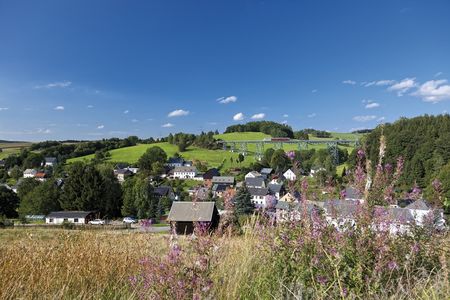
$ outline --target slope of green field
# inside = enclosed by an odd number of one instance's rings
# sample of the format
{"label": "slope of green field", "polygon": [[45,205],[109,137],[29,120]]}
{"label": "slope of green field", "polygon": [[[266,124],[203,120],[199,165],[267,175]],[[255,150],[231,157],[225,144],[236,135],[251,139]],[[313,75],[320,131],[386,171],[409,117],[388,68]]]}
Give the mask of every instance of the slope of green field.
{"label": "slope of green field", "polygon": [[261,140],[265,138],[270,138],[270,135],[265,134],[260,132],[233,132],[235,133],[230,133],[215,135],[214,138],[219,139],[226,141],[232,141],[251,140]]}
{"label": "slope of green field", "polygon": [[[180,153],[182,157],[188,160],[198,160],[208,164],[209,167],[222,167],[223,170],[232,167],[236,167],[248,165],[255,160],[253,156],[247,156],[242,164],[240,165],[235,162],[238,156],[238,153],[233,153],[228,151],[218,150],[209,150],[190,146],[185,152]],[[134,146],[117,149],[110,151],[111,156],[109,161],[116,162],[126,162],[132,164],[137,162],[139,158],[143,155],[148,148],[156,146],[160,147],[167,153],[168,157],[173,156],[178,150],[177,146],[167,143],[157,143],[153,144],[141,144]],[[67,161],[70,163],[77,161],[90,161],[95,155],[88,155],[82,157],[74,158]],[[230,158],[233,158],[233,163],[231,163]]]}
{"label": "slope of green field", "polygon": [[0,153],[0,159],[2,159],[12,154],[14,154],[19,153],[21,149],[29,147],[32,143],[24,142],[16,142],[0,141],[0,149],[3,149]]}

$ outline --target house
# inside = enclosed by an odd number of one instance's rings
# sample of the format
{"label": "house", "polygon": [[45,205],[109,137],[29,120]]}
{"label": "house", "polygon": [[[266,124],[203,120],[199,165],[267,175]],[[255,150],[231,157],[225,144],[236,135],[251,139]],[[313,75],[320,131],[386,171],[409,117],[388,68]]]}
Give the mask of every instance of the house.
{"label": "house", "polygon": [[43,182],[46,181],[48,176],[47,175],[45,172],[39,171],[41,172],[37,172],[34,178],[39,181]]}
{"label": "house", "polygon": [[215,184],[219,184],[223,185],[232,186],[235,184],[235,180],[233,176],[213,176],[213,177],[211,181],[213,185]]}
{"label": "house", "polygon": [[294,192],[293,194],[290,192],[287,193],[279,199],[279,201],[288,202],[296,202],[300,201],[301,197],[300,193],[298,192]]}
{"label": "house", "polygon": [[163,185],[154,188],[153,193],[156,198],[161,198],[165,197],[172,200],[173,201],[177,199],[177,197],[174,192],[172,188],[173,187]]}
{"label": "house", "polygon": [[55,167],[57,164],[57,158],[55,157],[45,157],[44,160],[44,167]]}
{"label": "house", "polygon": [[208,224],[210,230],[217,229],[220,219],[219,213],[215,204],[215,202],[189,202],[181,201],[179,202],[173,202],[169,215],[167,219],[170,223],[172,228],[179,234],[189,234],[193,233],[195,224],[198,223],[204,223]]}
{"label": "house", "polygon": [[291,181],[295,181],[297,177],[294,172],[290,169],[287,170],[287,171],[283,173],[283,175],[286,179]]}
{"label": "house", "polygon": [[134,175],[134,173],[128,169],[116,169],[115,171],[114,169],[114,174],[117,179],[120,182],[118,183],[123,183],[126,179],[127,178],[133,175]]}
{"label": "house", "polygon": [[310,176],[313,177],[317,175],[317,173],[318,173],[322,171],[326,171],[326,169],[322,167],[314,167],[316,168],[312,168],[310,171]]}
{"label": "house", "polygon": [[376,206],[374,209],[374,213],[377,217],[377,219],[374,223],[374,229],[378,231],[388,231],[392,234],[399,234],[407,233],[410,229],[410,227],[416,224],[416,221],[410,210],[404,208],[394,207],[390,207]]}
{"label": "house", "polygon": [[266,196],[269,195],[270,195],[269,190],[268,188],[248,188],[248,190],[251,196],[251,201],[255,206],[256,207],[265,207],[266,205]]}
{"label": "house", "polygon": [[305,203],[295,202],[278,201],[275,207],[275,215],[277,222],[293,221],[297,221],[301,219],[302,214],[302,210],[305,209],[308,216],[315,212],[320,214],[321,209],[311,201],[306,201]]}
{"label": "house", "polygon": [[268,185],[268,187],[270,194],[274,195],[277,200],[280,200],[281,197],[284,196],[285,190],[283,184],[272,184],[272,183]]}
{"label": "house", "polygon": [[26,169],[23,173],[23,177],[26,178],[34,178],[37,173],[37,170],[33,169]]}
{"label": "house", "polygon": [[213,178],[213,177],[220,176],[220,172],[216,168],[212,168],[208,170],[203,174],[203,180],[208,183],[211,183]]}
{"label": "house", "polygon": [[350,201],[342,200],[326,200],[323,206],[325,213],[326,220],[337,228],[339,229],[344,226],[348,225],[355,226],[355,218],[356,214],[360,208],[359,202]]}
{"label": "house", "polygon": [[95,219],[95,212],[89,211],[60,211],[56,212],[52,212],[45,217],[45,220],[46,224],[61,224],[65,222],[71,223],[79,225],[87,224],[89,221]]}
{"label": "house", "polygon": [[264,179],[265,178],[259,177],[247,177],[249,178],[245,178],[245,183],[247,187],[252,188],[265,188],[266,186]]}
{"label": "house", "polygon": [[133,173],[133,174],[137,174],[139,172],[139,168],[135,167],[129,167],[125,168],[127,169]]}
{"label": "house", "polygon": [[260,172],[260,173],[263,177],[267,178],[272,174],[273,170],[272,168],[262,168]]}
{"label": "house", "polygon": [[347,187],[344,191],[345,196],[345,200],[350,201],[355,201],[364,202],[364,200],[362,196],[358,190],[352,187]]}
{"label": "house", "polygon": [[173,176],[174,178],[183,179],[194,179],[196,176],[198,172],[196,168],[197,167],[192,167],[182,166],[180,167],[175,167],[175,169],[173,171]]}
{"label": "house", "polygon": [[250,172],[245,175],[245,179],[250,178],[255,178],[262,177],[262,176],[259,172],[255,171],[252,171]]}
{"label": "house", "polygon": [[208,188],[204,187],[199,187],[193,191],[192,197],[198,201],[207,201],[209,197],[209,192],[210,192]]}
{"label": "house", "polygon": [[184,166],[185,160],[181,157],[173,157],[169,158],[167,163],[165,164],[168,166],[173,168],[180,167]]}
{"label": "house", "polygon": [[224,194],[230,186],[226,184],[214,184],[212,187],[213,196],[216,197],[223,197]]}
{"label": "house", "polygon": [[445,223],[445,220],[443,215],[443,211],[440,209],[433,209],[427,201],[423,199],[420,199],[413,202],[405,207],[411,214],[414,218],[417,225],[421,226],[425,225],[427,221],[432,223],[439,228],[444,227]]}

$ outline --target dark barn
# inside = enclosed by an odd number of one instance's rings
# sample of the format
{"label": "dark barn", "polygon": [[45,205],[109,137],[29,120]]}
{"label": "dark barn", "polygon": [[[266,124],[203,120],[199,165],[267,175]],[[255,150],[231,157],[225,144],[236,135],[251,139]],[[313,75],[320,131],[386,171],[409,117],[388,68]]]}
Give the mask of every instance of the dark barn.
{"label": "dark barn", "polygon": [[189,234],[193,233],[194,229],[195,223],[199,222],[204,223],[209,223],[210,230],[213,230],[217,228],[219,223],[220,218],[215,202],[187,202],[182,201],[178,202],[173,202],[168,218],[168,220],[171,224],[177,234]]}

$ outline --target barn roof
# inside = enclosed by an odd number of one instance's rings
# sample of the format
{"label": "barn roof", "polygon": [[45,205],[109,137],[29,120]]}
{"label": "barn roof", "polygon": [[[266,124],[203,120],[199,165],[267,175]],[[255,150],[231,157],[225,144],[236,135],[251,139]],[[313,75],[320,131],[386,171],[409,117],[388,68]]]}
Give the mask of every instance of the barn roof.
{"label": "barn roof", "polygon": [[180,201],[178,202],[173,202],[168,218],[169,221],[188,222],[211,222],[213,217],[214,211],[217,210],[214,202],[190,202]]}

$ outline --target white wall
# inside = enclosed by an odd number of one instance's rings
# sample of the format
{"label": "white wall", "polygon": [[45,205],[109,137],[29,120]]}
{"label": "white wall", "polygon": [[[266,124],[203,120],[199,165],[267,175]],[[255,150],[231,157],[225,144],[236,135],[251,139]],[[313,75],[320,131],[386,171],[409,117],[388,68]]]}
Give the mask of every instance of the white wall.
{"label": "white wall", "polygon": [[[50,218],[46,217],[46,224],[62,224],[64,222],[64,218]],[[67,220],[69,223],[80,224],[85,224],[85,218],[78,218],[78,222],[76,223],[75,222],[74,218],[68,218]],[[53,222],[50,222],[50,219],[53,219]]]}

